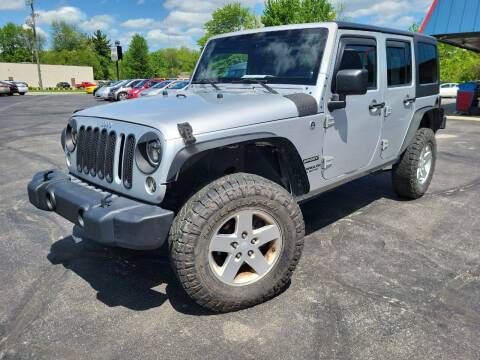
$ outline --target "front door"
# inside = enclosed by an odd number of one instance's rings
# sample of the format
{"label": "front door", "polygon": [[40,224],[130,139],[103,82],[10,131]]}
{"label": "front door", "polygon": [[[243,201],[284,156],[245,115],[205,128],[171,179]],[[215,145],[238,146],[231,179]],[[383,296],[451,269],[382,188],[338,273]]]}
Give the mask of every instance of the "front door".
{"label": "front door", "polygon": [[384,160],[395,158],[398,154],[415,111],[415,89],[413,67],[413,47],[412,38],[385,35],[386,55],[385,61],[387,66],[385,70],[387,79],[384,92],[385,104],[383,128],[382,134],[381,155]]}
{"label": "front door", "polygon": [[[325,140],[323,150],[323,161],[322,165],[324,178],[329,179],[355,172],[369,165],[378,147],[383,117],[383,98],[381,88],[383,79],[380,77],[378,44],[383,35],[373,36],[369,34],[368,37],[348,35],[341,38],[339,44],[338,55],[331,79],[335,79],[336,74],[339,70],[352,69],[368,69],[368,91],[365,95],[346,96],[346,108],[327,113],[327,119],[325,125]],[[335,92],[333,82],[331,91]]]}

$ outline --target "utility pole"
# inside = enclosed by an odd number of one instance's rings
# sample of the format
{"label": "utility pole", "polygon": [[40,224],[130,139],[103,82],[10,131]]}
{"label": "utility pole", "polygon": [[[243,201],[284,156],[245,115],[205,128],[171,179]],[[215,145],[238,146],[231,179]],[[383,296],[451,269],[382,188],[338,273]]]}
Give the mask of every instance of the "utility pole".
{"label": "utility pole", "polygon": [[42,80],[40,62],[39,55],[39,51],[37,38],[36,27],[36,22],[35,18],[39,15],[35,13],[34,8],[34,4],[35,0],[25,0],[27,6],[29,6],[31,10],[31,18],[29,22],[29,25],[31,25],[33,33],[34,46],[34,50],[37,64],[37,69],[40,89],[43,90],[43,84]]}

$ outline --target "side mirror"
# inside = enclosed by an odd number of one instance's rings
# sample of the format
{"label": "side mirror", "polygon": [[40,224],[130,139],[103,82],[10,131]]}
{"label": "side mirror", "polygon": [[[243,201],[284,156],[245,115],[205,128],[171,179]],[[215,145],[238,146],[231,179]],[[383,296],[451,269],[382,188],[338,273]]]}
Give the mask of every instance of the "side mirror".
{"label": "side mirror", "polygon": [[362,95],[366,93],[368,89],[368,71],[365,69],[348,69],[338,71],[336,78],[336,92],[341,95]]}
{"label": "side mirror", "polygon": [[346,95],[362,95],[366,93],[368,89],[368,71],[364,69],[347,69],[338,71],[336,76],[335,89],[336,94],[334,94],[328,104],[328,108],[330,112],[347,107],[346,106]]}

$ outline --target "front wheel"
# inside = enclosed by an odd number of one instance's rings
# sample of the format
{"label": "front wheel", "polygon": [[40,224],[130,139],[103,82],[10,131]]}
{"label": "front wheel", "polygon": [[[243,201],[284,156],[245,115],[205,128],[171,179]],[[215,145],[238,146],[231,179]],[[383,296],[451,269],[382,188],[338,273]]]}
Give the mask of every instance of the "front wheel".
{"label": "front wheel", "polygon": [[25,96],[25,92],[20,92],[19,95],[23,96],[24,94]]}
{"label": "front wheel", "polygon": [[435,168],[437,151],[435,136],[434,132],[428,128],[422,128],[417,131],[414,139],[402,155],[399,162],[393,166],[392,173],[392,181],[395,192],[400,196],[413,199],[417,199],[425,194],[431,182]]}
{"label": "front wheel", "polygon": [[118,101],[122,101],[127,100],[127,93],[121,92],[123,93],[119,93],[117,97]]}
{"label": "front wheel", "polygon": [[172,226],[170,237],[170,255],[174,271],[186,292],[199,304],[214,311],[233,311],[252,306],[265,301],[273,297],[285,288],[300,258],[303,246],[304,224],[300,209],[291,195],[278,185],[258,176],[239,173],[226,176],[208,185],[190,198],[177,215]]}

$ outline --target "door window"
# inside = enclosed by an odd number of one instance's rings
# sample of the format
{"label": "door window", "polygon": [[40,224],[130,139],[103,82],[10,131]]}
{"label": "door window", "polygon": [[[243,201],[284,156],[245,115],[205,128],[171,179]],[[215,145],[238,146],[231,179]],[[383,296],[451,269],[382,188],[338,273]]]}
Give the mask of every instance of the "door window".
{"label": "door window", "polygon": [[373,45],[374,41],[368,41],[368,44],[362,44],[358,39],[353,43],[346,42],[338,70],[355,69],[366,69],[368,72],[368,89],[377,89],[377,54],[376,45]]}
{"label": "door window", "polygon": [[389,87],[402,86],[411,84],[412,76],[412,71],[411,50],[410,43],[397,41],[387,41],[387,48],[386,52],[387,56],[387,73],[388,85]]}

